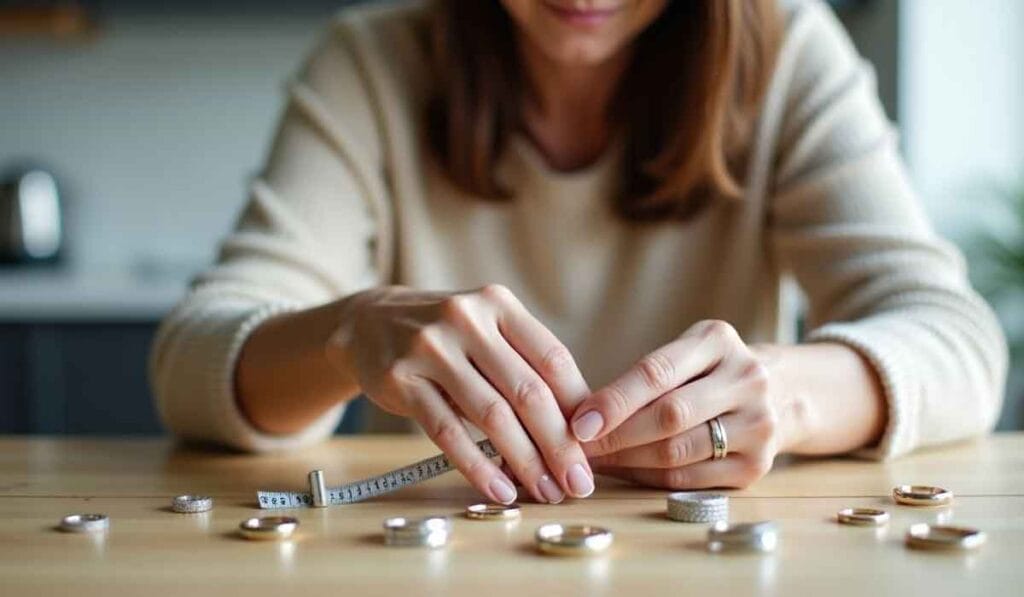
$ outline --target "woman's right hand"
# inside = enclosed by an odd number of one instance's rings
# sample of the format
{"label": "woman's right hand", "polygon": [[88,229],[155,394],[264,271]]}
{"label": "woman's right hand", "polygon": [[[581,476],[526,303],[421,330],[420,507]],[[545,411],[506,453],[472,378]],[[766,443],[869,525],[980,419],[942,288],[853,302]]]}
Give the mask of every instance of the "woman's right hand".
{"label": "woman's right hand", "polygon": [[415,419],[458,469],[482,493],[498,503],[510,503],[517,498],[512,480],[474,444],[460,416],[475,424],[490,439],[511,471],[539,502],[559,503],[566,494],[583,498],[594,492],[593,474],[579,442],[573,437],[566,419],[590,391],[568,349],[524,307],[511,291],[501,285],[490,285],[478,290],[454,293],[426,292],[400,287],[376,288],[359,293],[343,301],[342,323],[327,345],[328,358],[342,369],[355,372],[363,392],[383,410]]}

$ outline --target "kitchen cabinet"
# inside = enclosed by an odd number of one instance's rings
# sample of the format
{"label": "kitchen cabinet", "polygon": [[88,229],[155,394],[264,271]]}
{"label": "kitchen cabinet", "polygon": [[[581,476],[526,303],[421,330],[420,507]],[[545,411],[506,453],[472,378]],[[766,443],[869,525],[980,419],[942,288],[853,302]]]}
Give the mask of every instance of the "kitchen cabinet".
{"label": "kitchen cabinet", "polygon": [[[163,433],[148,384],[146,365],[152,339],[157,327],[157,322],[92,321],[88,322],[0,322],[0,434],[23,433],[91,435],[150,435]],[[339,427],[339,432],[349,433],[359,429],[363,407],[361,399],[353,403]]]}

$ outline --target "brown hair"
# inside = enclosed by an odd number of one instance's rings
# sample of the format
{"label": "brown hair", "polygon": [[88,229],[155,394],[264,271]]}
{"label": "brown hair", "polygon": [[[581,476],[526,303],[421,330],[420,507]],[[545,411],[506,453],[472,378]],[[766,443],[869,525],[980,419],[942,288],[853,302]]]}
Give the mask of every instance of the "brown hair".
{"label": "brown hair", "polygon": [[[690,217],[706,205],[713,195],[738,198],[743,189],[733,172],[749,137],[752,124],[771,73],[780,38],[781,22],[776,0],[669,0],[664,12],[637,39],[633,59],[610,110],[614,123],[623,127],[626,136],[624,190],[617,202],[617,212],[628,219],[641,220]],[[514,23],[497,0],[436,0],[432,33],[432,53],[438,86],[428,112],[430,142],[450,180],[467,193],[493,199],[510,197],[496,178],[495,165],[507,138],[519,125],[522,82],[515,44]]]}

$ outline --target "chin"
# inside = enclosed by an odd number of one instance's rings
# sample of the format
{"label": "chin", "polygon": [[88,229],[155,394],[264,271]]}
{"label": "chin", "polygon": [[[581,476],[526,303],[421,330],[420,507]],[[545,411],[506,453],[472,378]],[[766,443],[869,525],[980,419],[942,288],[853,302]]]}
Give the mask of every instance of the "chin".
{"label": "chin", "polygon": [[593,40],[569,40],[562,42],[549,42],[545,52],[552,59],[561,64],[569,66],[585,66],[599,64],[607,60],[616,53],[616,48],[604,43],[597,43]]}

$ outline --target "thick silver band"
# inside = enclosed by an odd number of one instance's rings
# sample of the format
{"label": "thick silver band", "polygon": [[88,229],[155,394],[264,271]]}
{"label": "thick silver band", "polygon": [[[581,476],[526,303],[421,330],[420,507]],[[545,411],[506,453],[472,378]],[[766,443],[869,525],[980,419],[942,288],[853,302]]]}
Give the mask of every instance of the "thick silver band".
{"label": "thick silver band", "polygon": [[190,495],[181,495],[173,498],[171,507],[174,512],[181,513],[200,513],[210,511],[213,507],[213,500],[210,496]]}
{"label": "thick silver band", "polygon": [[103,514],[73,514],[63,517],[58,528],[63,531],[68,532],[86,533],[97,532],[105,532],[109,527],[109,518]]}

